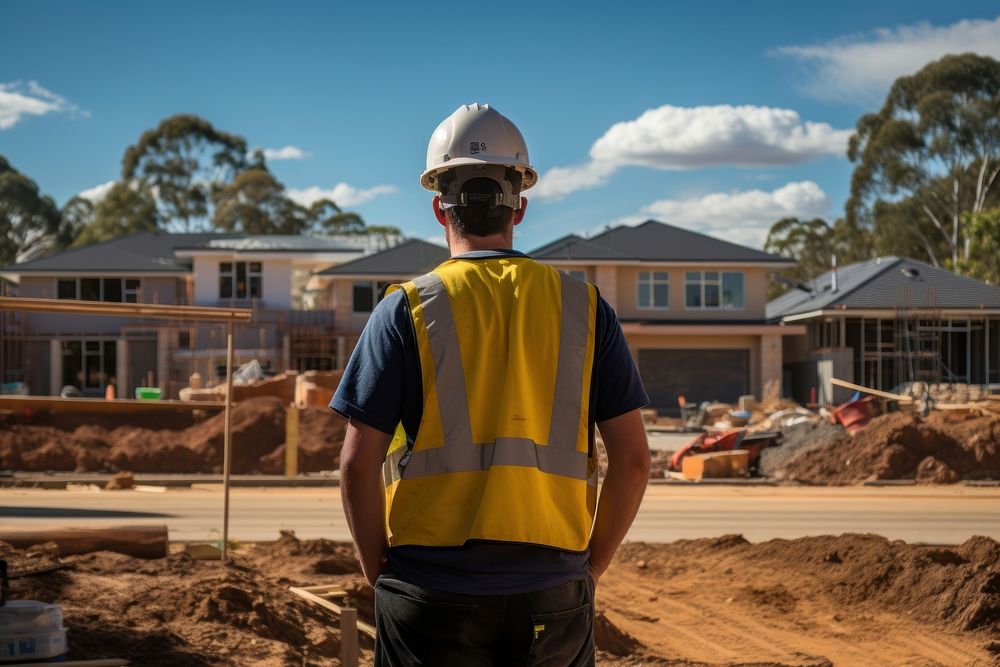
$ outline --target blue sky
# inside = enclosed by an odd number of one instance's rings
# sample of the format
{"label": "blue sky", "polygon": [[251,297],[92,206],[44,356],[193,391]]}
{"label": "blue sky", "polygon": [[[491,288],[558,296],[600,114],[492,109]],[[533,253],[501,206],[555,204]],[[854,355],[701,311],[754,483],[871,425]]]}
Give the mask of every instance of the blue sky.
{"label": "blue sky", "polygon": [[973,50],[1000,58],[1000,13],[992,2],[840,2],[835,4],[759,2],[667,3],[521,3],[508,15],[502,3],[380,3],[6,2],[0,8],[0,153],[60,202],[117,178],[124,149],[167,115],[193,112],[258,146],[302,156],[269,162],[276,175],[301,201],[325,191],[372,224],[393,224],[415,237],[441,237],[429,209],[430,195],[418,185],[427,141],[437,123],[464,102],[488,102],[517,123],[528,141],[531,160],[542,175],[515,243],[526,250],[569,232],[594,232],[605,225],[654,218],[751,245],[759,244],[769,223],[784,215],[837,217],[847,196],[851,167],[842,150],[860,114],[877,109],[891,80],[945,53]]}

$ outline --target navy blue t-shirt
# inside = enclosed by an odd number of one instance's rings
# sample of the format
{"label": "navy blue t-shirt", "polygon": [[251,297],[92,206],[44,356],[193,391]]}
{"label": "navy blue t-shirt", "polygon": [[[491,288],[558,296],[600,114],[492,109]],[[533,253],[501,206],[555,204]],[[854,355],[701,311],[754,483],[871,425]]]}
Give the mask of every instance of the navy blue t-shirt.
{"label": "navy blue t-shirt", "polygon": [[[404,293],[400,289],[387,296],[375,307],[352,355],[330,406],[345,416],[392,435],[400,421],[412,441],[415,437],[421,420],[423,401],[418,350],[410,311]],[[461,547],[402,546],[389,549],[388,566],[396,575],[415,584],[444,591],[467,594],[512,594],[540,590],[587,577],[589,552],[570,552],[542,546],[471,540]],[[591,430],[595,424],[649,404],[648,399],[615,312],[602,297],[597,307],[594,367],[590,397]],[[469,252],[455,258],[468,260],[527,256],[515,250]]]}

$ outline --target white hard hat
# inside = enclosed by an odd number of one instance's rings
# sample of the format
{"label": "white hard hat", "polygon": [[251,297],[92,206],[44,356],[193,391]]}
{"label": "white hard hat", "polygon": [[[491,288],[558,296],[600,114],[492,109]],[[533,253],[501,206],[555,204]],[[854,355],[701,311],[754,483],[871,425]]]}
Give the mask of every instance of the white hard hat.
{"label": "white hard hat", "polygon": [[526,143],[520,131],[510,120],[489,106],[475,103],[461,106],[437,127],[428,144],[426,166],[420,180],[422,187],[432,191],[440,191],[439,174],[466,165],[501,165],[517,170],[521,175],[521,191],[527,190],[537,182],[537,173],[529,163]]}

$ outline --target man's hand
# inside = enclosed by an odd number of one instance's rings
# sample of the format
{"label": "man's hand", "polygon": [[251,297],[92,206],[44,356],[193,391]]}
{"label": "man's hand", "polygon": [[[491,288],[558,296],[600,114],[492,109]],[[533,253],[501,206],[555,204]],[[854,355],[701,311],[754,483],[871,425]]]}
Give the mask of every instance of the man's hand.
{"label": "man's hand", "polygon": [[384,486],[381,474],[381,468],[391,439],[390,435],[352,419],[347,426],[340,462],[341,484],[341,496],[348,525],[354,539],[363,573],[369,584],[373,586],[386,564],[387,541],[384,526]]}
{"label": "man's hand", "polygon": [[597,424],[604,442],[608,457],[608,469],[602,486],[595,523],[591,538],[590,573],[595,583],[611,563],[614,554],[627,532],[638,510],[648,482],[650,463],[649,449],[642,417],[637,409]]}

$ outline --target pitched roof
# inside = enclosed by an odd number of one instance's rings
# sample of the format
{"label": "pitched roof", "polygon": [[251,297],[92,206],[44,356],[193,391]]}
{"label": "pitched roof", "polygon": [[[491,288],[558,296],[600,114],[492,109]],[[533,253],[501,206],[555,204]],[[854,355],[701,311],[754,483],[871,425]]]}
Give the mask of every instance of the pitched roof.
{"label": "pitched roof", "polygon": [[625,260],[642,261],[788,263],[789,259],[653,220],[649,220],[637,226],[619,225],[591,238],[586,239],[573,235],[567,236],[528,253],[538,260]]}
{"label": "pitched roof", "polygon": [[0,268],[0,272],[17,273],[68,271],[93,272],[190,272],[191,262],[177,256],[177,251],[208,250],[229,250],[235,252],[361,252],[374,250],[397,241],[395,236],[389,238],[345,235],[323,237],[284,235],[250,235],[239,233],[189,233],[140,232],[77,248],[73,248],[44,257]]}
{"label": "pitched roof", "polygon": [[854,309],[889,309],[899,307],[942,309],[957,309],[1000,308],[1000,288],[912,259],[889,256],[858,262],[837,269],[837,292],[831,291],[831,271],[826,272],[805,284],[811,291],[793,289],[766,304],[766,318],[770,320],[807,312],[839,308]]}
{"label": "pitched roof", "polygon": [[449,258],[450,254],[447,248],[418,239],[411,239],[384,251],[369,255],[317,272],[317,275],[368,275],[407,276],[420,275],[428,272]]}
{"label": "pitched roof", "polygon": [[243,235],[233,234],[203,233],[179,234],[160,232],[141,232],[63,251],[50,256],[0,268],[3,273],[19,273],[63,271],[138,272],[190,272],[190,266],[178,261],[174,254],[175,250],[186,247],[201,247],[211,239],[237,238]]}

